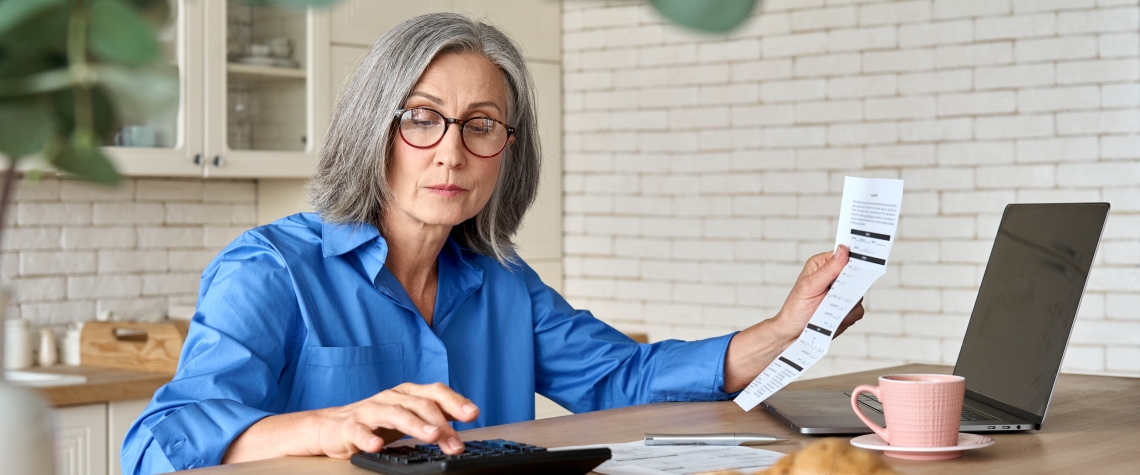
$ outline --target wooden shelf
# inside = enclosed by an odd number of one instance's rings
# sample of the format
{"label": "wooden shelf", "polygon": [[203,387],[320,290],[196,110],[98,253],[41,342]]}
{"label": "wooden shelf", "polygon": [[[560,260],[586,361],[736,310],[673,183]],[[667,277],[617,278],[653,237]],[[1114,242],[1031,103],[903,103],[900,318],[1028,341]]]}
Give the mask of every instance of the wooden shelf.
{"label": "wooden shelf", "polygon": [[234,77],[240,78],[252,81],[270,81],[293,80],[302,80],[306,79],[306,73],[304,69],[254,65],[229,62],[226,66],[227,73]]}

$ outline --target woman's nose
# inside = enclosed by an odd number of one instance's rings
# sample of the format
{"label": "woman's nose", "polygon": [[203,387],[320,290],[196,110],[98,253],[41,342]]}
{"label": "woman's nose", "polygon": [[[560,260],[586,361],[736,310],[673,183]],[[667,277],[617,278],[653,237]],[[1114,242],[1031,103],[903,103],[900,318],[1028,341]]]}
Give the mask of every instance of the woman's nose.
{"label": "woman's nose", "polygon": [[455,168],[463,166],[466,161],[466,150],[461,137],[462,129],[454,123],[452,127],[448,127],[443,138],[436,148],[435,158],[435,162],[448,168]]}

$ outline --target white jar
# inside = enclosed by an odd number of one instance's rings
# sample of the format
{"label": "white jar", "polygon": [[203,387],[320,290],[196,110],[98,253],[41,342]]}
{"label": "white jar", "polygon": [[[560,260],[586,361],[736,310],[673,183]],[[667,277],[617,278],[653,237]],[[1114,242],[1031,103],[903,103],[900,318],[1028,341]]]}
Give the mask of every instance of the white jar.
{"label": "white jar", "polygon": [[4,369],[16,370],[30,367],[33,363],[30,327],[30,321],[22,319],[6,319],[5,323],[4,344]]}
{"label": "white jar", "polygon": [[38,364],[43,367],[47,367],[55,365],[58,360],[58,353],[54,330],[51,328],[42,328],[40,331],[40,342],[38,358]]}
{"label": "white jar", "polygon": [[81,351],[80,346],[80,339],[82,328],[82,323],[74,324],[68,328],[63,338],[62,345],[60,349],[62,363],[71,366],[80,366],[81,362],[80,355]]}

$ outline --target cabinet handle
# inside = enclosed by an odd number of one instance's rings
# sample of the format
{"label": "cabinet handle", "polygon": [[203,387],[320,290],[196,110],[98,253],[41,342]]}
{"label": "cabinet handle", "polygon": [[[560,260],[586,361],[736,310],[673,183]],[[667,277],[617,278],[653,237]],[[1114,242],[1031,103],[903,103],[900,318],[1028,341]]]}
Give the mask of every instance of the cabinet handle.
{"label": "cabinet handle", "polygon": [[223,166],[224,162],[222,156],[218,155],[216,156],[215,156],[212,162],[214,166],[219,168]]}
{"label": "cabinet handle", "polygon": [[203,165],[202,164],[202,158],[201,154],[196,154],[193,158],[193,164],[197,166]]}

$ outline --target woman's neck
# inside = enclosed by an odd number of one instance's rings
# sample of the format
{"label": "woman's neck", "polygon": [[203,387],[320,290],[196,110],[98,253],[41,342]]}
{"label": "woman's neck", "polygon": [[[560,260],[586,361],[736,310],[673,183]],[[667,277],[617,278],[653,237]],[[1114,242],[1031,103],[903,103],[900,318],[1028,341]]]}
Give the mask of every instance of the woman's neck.
{"label": "woman's neck", "polygon": [[418,221],[397,210],[382,217],[384,235],[388,249],[385,266],[401,284],[429,325],[431,326],[438,279],[437,266],[438,257],[449,236],[452,226],[430,225]]}

